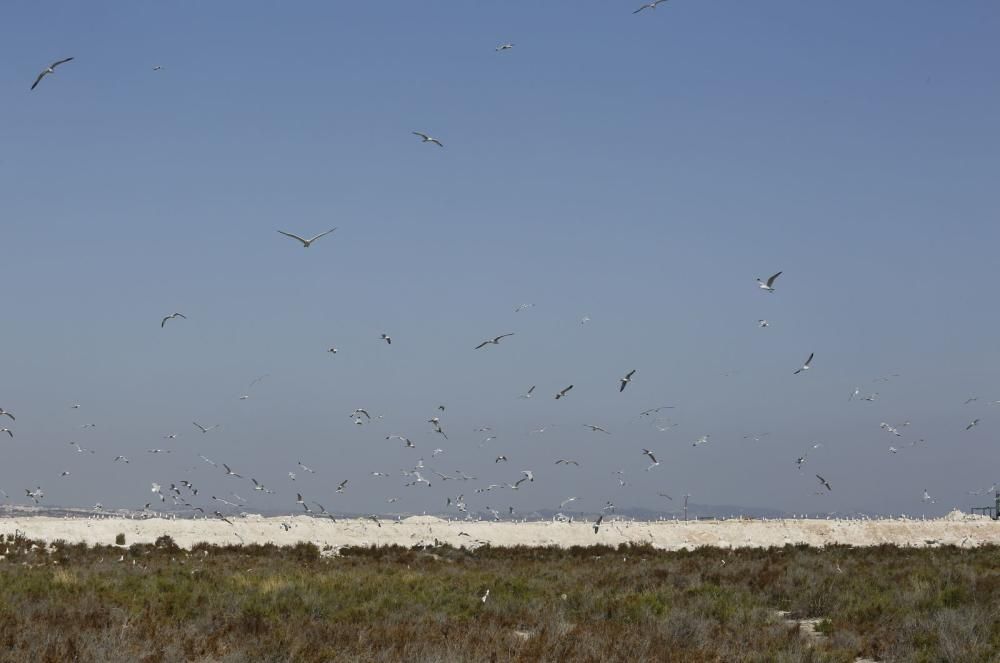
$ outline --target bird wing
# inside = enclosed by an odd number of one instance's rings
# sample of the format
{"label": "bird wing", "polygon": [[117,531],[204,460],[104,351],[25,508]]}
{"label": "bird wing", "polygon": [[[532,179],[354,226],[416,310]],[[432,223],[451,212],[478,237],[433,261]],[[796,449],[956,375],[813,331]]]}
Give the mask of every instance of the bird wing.
{"label": "bird wing", "polygon": [[624,378],[620,380],[620,393],[622,393],[629,382]]}
{"label": "bird wing", "polygon": [[780,270],[779,272],[773,275],[767,280],[766,284],[768,287],[772,287],[774,282],[782,273]]}
{"label": "bird wing", "polygon": [[50,65],[50,68],[53,69],[62,64],[72,61],[75,57],[69,57],[55,62]]}
{"label": "bird wing", "polygon": [[196,422],[193,422],[193,426],[194,425],[198,428],[204,433],[207,432],[208,429],[207,429]]}
{"label": "bird wing", "polygon": [[498,336],[494,338],[494,343],[498,342],[503,338],[507,337],[512,336],[515,334],[513,333],[506,333]]}
{"label": "bird wing", "polygon": [[279,233],[286,236],[297,240],[303,244],[303,245],[307,245],[308,241],[294,234],[278,230]]}
{"label": "bird wing", "polygon": [[434,138],[430,138],[429,141],[439,146],[439,147],[443,147],[443,143],[441,143],[438,139]]}
{"label": "bird wing", "polygon": [[162,329],[165,325],[165,322],[171,318],[171,316],[167,316],[163,318],[161,322],[161,327]]}
{"label": "bird wing", "polygon": [[563,394],[569,393],[568,392],[573,389],[574,385],[570,385],[560,392]]}
{"label": "bird wing", "polygon": [[476,350],[480,349],[484,347],[491,342],[489,341],[485,341],[475,347]]}
{"label": "bird wing", "polygon": [[34,90],[43,78],[49,73],[47,69],[40,73],[32,85],[30,89]]}
{"label": "bird wing", "polygon": [[430,136],[421,132],[413,131],[412,133],[420,137],[425,140],[430,140]]}
{"label": "bird wing", "polygon": [[647,8],[648,8],[648,5],[644,5],[631,13],[636,14],[642,11]]}
{"label": "bird wing", "polygon": [[807,366],[809,366],[814,357],[814,353],[811,353],[806,361],[804,365]]}
{"label": "bird wing", "polygon": [[335,231],[337,229],[336,227],[329,230],[319,234],[308,240],[310,243],[315,241],[320,238]]}
{"label": "bird wing", "polygon": [[634,369],[627,373],[625,377],[627,379],[631,379],[633,375],[637,372],[637,369]]}

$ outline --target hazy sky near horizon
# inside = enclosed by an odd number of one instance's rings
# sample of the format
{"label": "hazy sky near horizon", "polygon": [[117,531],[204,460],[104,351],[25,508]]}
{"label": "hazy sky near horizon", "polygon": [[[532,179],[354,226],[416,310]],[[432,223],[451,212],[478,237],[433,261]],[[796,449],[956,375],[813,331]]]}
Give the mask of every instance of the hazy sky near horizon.
{"label": "hazy sky near horizon", "polygon": [[[692,501],[814,512],[860,510],[935,514],[988,501],[965,494],[999,480],[994,458],[1000,414],[1000,312],[997,307],[1000,187],[1000,5],[992,1],[714,2],[676,0],[633,16],[641,1],[582,0],[578,2],[262,3],[47,2],[7,4],[0,12],[0,225],[4,234],[0,406],[14,413],[14,439],[0,438],[0,487],[24,504],[24,488],[43,487],[46,504],[137,508],[151,499],[150,484],[190,480],[201,490],[194,503],[213,510],[209,495],[241,494],[255,508],[296,510],[296,491],[339,512],[442,510],[447,497],[464,493],[469,510],[553,508],[572,495],[577,509],[596,513],[609,499],[620,507],[678,508],[656,493],[692,494]],[[479,478],[408,488],[399,472],[422,457],[429,473],[462,470]],[[199,453],[262,482],[278,494],[266,496],[198,459]],[[306,251],[276,230],[312,235],[338,227]],[[533,469],[535,482],[476,495],[475,488],[513,481]],[[664,405],[672,427],[637,416],[641,410]],[[753,279],[781,270],[775,294],[762,293]],[[45,64],[76,57],[28,92]],[[357,407],[383,418],[359,427],[349,415]],[[446,146],[423,145],[411,131],[427,131]],[[649,472],[642,448],[653,449],[662,464]],[[483,339],[509,332],[500,345],[473,350]],[[636,379],[620,394],[617,379],[634,367]],[[436,435],[426,420],[437,414],[449,439]],[[820,496],[816,472],[830,480],[834,491]],[[877,400],[847,402],[856,386]],[[410,436],[418,449],[405,449],[390,433]],[[813,351],[813,369],[791,375]],[[554,466],[556,458],[576,458],[580,467]],[[552,394],[571,383],[575,389],[558,402]],[[191,421],[222,428],[201,435]],[[159,322],[176,310],[189,319]]]}

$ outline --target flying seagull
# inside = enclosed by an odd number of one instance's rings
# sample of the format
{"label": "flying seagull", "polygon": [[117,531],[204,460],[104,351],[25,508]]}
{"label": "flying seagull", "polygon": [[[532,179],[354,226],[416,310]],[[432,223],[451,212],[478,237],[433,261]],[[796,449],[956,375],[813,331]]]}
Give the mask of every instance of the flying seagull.
{"label": "flying seagull", "polygon": [[643,5],[633,12],[633,14],[637,14],[646,9],[654,9],[660,4],[668,0],[654,0],[647,4]]}
{"label": "flying seagull", "polygon": [[224,463],[222,464],[226,471],[226,476],[233,476],[239,478],[243,478],[242,476],[238,474],[231,470],[231,468],[226,464]]}
{"label": "flying seagull", "polygon": [[759,278],[756,279],[758,283],[760,288],[768,292],[774,292],[774,288],[773,285],[776,280],[783,272],[779,271],[767,279],[767,282],[763,281]]}
{"label": "flying seagull", "polygon": [[514,47],[514,44],[509,42],[498,45],[495,50],[499,52],[510,50]]}
{"label": "flying seagull", "polygon": [[582,425],[588,428],[593,432],[602,432],[606,434],[611,434],[607,430],[599,426],[595,425],[587,424]]}
{"label": "flying seagull", "polygon": [[801,368],[797,369],[793,374],[798,374],[809,369],[815,353],[811,353]]}
{"label": "flying seagull", "polygon": [[557,393],[555,396],[555,399],[558,400],[565,396],[569,391],[573,389],[573,385],[571,384]]}
{"label": "flying seagull", "polygon": [[8,428],[0,428],[0,433],[6,433],[12,438],[14,437],[13,432]]}
{"label": "flying seagull", "polygon": [[648,456],[653,463],[645,469],[648,471],[659,465],[659,463],[656,459],[653,452],[647,449],[642,450],[643,455]]}
{"label": "flying seagull", "polygon": [[219,427],[218,423],[209,427],[205,427],[201,425],[196,422],[192,422],[202,433],[206,433],[210,431]]}
{"label": "flying seagull", "polygon": [[443,147],[443,144],[439,140],[421,132],[414,131],[413,134],[418,136],[422,138],[422,143],[433,143],[439,146],[439,147]]}
{"label": "flying seagull", "polygon": [[383,333],[381,335],[381,339],[385,341],[386,341],[387,345],[392,343],[392,339],[387,334]]}
{"label": "flying seagull", "polygon": [[514,335],[514,333],[506,333],[495,337],[491,340],[486,340],[481,343],[474,348],[478,350],[490,344],[498,345],[500,340],[503,338]]}
{"label": "flying seagull", "polygon": [[[533,385],[527,392],[519,397],[519,398],[524,399],[530,399],[532,396],[532,394],[536,387],[536,385]],[[4,412],[0,411],[0,414],[5,414]]]}
{"label": "flying seagull", "polygon": [[34,90],[46,75],[54,73],[56,67],[62,64],[72,61],[74,57],[69,57],[55,62],[50,65],[39,74],[30,89]]}
{"label": "flying seagull", "polygon": [[661,407],[652,408],[639,413],[641,417],[642,416],[647,416],[658,412],[664,409],[674,409],[674,406],[659,406]]}
{"label": "flying seagull", "polygon": [[623,392],[626,387],[632,380],[632,376],[636,373],[636,369],[633,369],[620,379],[620,393]]}
{"label": "flying seagull", "polygon": [[11,413],[7,411],[2,408],[0,408],[0,416],[8,416],[12,421],[16,419],[15,418]]}
{"label": "flying seagull", "polygon": [[574,460],[564,459],[557,459],[554,463],[558,465],[560,464],[571,465],[579,466],[579,462]]}
{"label": "flying seagull", "polygon": [[166,322],[171,319],[178,318],[187,319],[186,316],[178,312],[175,312],[165,317],[161,321],[161,328],[163,328]]}
{"label": "flying seagull", "polygon": [[822,477],[822,476],[817,474],[816,476],[819,481],[828,491],[832,491],[832,488],[829,482]]}
{"label": "flying seagull", "polygon": [[277,232],[288,237],[292,238],[301,242],[304,248],[309,248],[311,244],[320,238],[335,231],[336,227],[321,233],[309,239],[305,239],[297,235],[279,230]]}
{"label": "flying seagull", "polygon": [[770,323],[765,319],[759,319],[758,321],[758,325],[760,328],[764,328],[768,327]]}
{"label": "flying seagull", "polygon": [[966,426],[965,430],[969,430],[978,425],[980,419],[976,418]]}

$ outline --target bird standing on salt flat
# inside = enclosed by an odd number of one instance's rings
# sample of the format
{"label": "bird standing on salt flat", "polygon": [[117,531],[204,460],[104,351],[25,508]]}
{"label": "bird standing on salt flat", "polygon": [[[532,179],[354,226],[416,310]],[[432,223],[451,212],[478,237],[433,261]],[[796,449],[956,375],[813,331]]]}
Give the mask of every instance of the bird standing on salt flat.
{"label": "bird standing on salt flat", "polygon": [[165,317],[161,321],[161,328],[165,327],[165,323],[169,320],[177,318],[188,319],[182,313],[175,312]]}
{"label": "bird standing on salt flat", "polygon": [[309,248],[313,242],[324,236],[333,232],[337,229],[336,227],[321,233],[311,238],[306,239],[294,234],[278,230],[279,233],[286,236],[294,239],[302,243],[303,248]]}
{"label": "bird standing on salt flat", "polygon": [[775,289],[773,285],[776,280],[782,273],[781,270],[770,277],[766,281],[763,281],[759,278],[756,279],[759,285],[758,287],[768,292],[773,293]]}
{"label": "bird standing on salt flat", "polygon": [[490,344],[498,345],[500,340],[506,337],[513,336],[515,333],[506,333],[484,341],[474,348],[478,350]]}
{"label": "bird standing on salt flat", "polygon": [[667,1],[668,0],[653,0],[652,2],[643,5],[633,12],[633,14],[637,14],[646,9],[655,9],[658,5]]}
{"label": "bird standing on salt flat", "polygon": [[633,375],[637,372],[636,369],[633,369],[620,379],[620,393],[623,392],[626,387],[631,381]]}
{"label": "bird standing on salt flat", "polygon": [[45,76],[55,72],[55,68],[74,59],[72,56],[55,62],[44,69],[37,77],[30,89],[34,90]]}
{"label": "bird standing on salt flat", "polygon": [[798,374],[804,371],[809,370],[811,362],[813,359],[815,353],[811,353],[805,362],[802,367],[793,372],[793,374]]}
{"label": "bird standing on salt flat", "polygon": [[412,133],[422,138],[422,143],[433,143],[439,146],[439,147],[443,147],[443,144],[439,140],[421,132],[413,131]]}

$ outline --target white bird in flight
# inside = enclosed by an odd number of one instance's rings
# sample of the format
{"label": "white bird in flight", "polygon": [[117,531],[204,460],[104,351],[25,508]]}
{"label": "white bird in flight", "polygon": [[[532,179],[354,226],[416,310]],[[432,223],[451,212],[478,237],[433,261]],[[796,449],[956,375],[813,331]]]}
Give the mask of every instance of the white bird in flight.
{"label": "white bird in flight", "polygon": [[601,432],[606,434],[610,434],[608,431],[600,426],[588,424],[584,424],[583,426],[589,428],[593,432]]}
{"label": "white bird in flight", "polygon": [[793,372],[793,374],[798,374],[804,371],[809,370],[811,362],[814,356],[814,353],[811,353],[805,362],[802,367]]}
{"label": "white bird in flight", "polygon": [[766,281],[763,281],[759,278],[756,279],[759,285],[758,287],[768,292],[772,292],[773,293],[775,289],[773,285],[776,280],[782,273],[781,270],[770,277]]}
{"label": "white bird in flight", "polygon": [[620,379],[620,393],[623,392],[626,387],[632,380],[632,376],[636,373],[636,369],[633,369]]}
{"label": "white bird in flight", "polygon": [[967,430],[967,431],[971,429],[979,424],[980,419],[976,418],[966,426],[965,430]]}
{"label": "white bird in flight", "polygon": [[501,44],[494,49],[498,52],[502,52],[507,50],[511,50],[515,44],[508,42]]}
{"label": "white bird in flight", "polygon": [[536,387],[536,385],[532,385],[527,392],[519,397],[519,398],[524,399],[530,399],[532,396],[532,394]]}
{"label": "white bird in flight", "polygon": [[653,0],[652,2],[643,5],[633,12],[633,14],[637,14],[646,9],[655,9],[658,5],[667,1],[668,0]]}
{"label": "white bird in flight", "polygon": [[758,321],[758,325],[760,328],[764,328],[768,327],[770,323],[765,319],[759,319]]}
{"label": "white bird in flight", "polygon": [[515,333],[506,333],[484,341],[474,348],[478,350],[490,344],[498,345],[500,340],[506,337],[513,336]]}
{"label": "white bird in flight", "polygon": [[439,146],[439,147],[443,147],[443,144],[439,140],[421,132],[413,131],[412,133],[422,138],[422,143],[433,143]]}
{"label": "white bird in flight", "polygon": [[653,452],[647,448],[642,450],[643,455],[648,456],[653,463],[647,467],[645,471],[648,471],[659,465],[659,463],[656,459]]}
{"label": "white bird in flight", "polygon": [[8,428],[0,428],[0,434],[4,433],[8,434],[10,438],[14,438],[13,432]]}
{"label": "white bird in flight", "polygon": [[279,230],[277,231],[281,234],[294,239],[302,243],[303,248],[309,248],[311,244],[320,238],[335,231],[336,227],[321,233],[311,238],[306,239],[294,234]]}
{"label": "white bird in flight", "polygon": [[219,427],[218,424],[207,427],[205,427],[196,422],[192,422],[202,433],[206,433],[210,431]]}
{"label": "white bird in flight", "polygon": [[62,59],[52,63],[41,72],[37,77],[30,89],[34,90],[45,76],[54,73],[56,67],[73,60],[73,56],[68,58]]}
{"label": "white bird in flight", "polygon": [[555,396],[555,399],[558,400],[564,397],[569,391],[573,389],[573,385],[571,384],[557,393]]}
{"label": "white bird in flight", "polygon": [[0,416],[6,416],[10,418],[14,422],[15,418],[11,413],[7,411],[2,408],[0,408]]}

